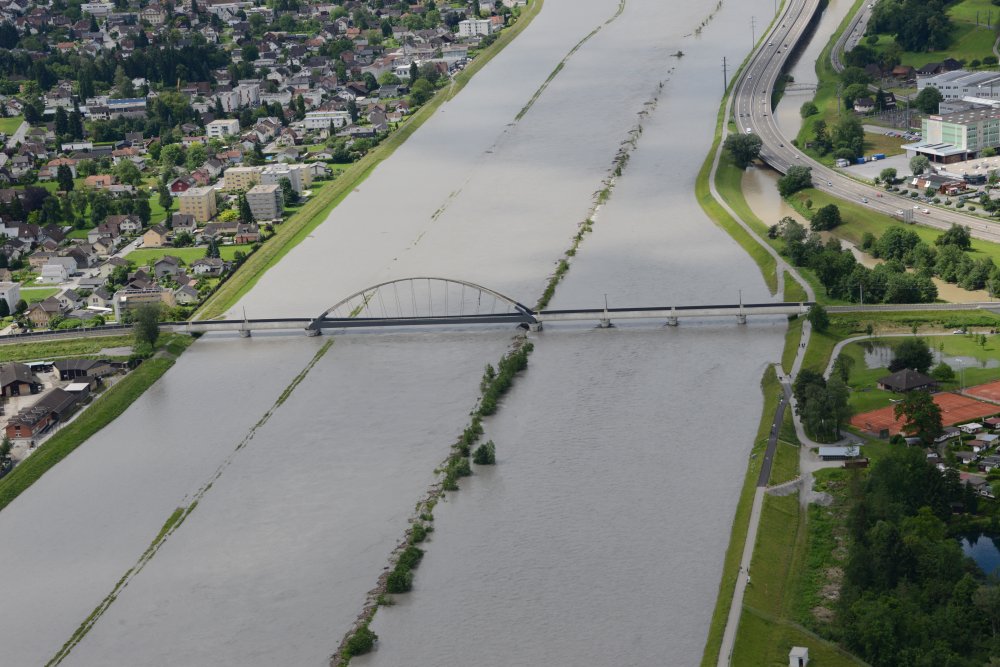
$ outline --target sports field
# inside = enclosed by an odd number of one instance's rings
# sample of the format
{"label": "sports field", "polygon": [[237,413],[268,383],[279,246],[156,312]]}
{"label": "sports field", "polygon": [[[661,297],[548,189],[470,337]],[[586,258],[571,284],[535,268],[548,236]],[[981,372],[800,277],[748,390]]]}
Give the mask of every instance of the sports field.
{"label": "sports field", "polygon": [[1000,380],[968,388],[965,393],[991,402],[1000,403]]}
{"label": "sports field", "polygon": [[[977,419],[995,414],[1000,412],[1000,406],[987,403],[953,393],[938,393],[933,397],[936,404],[941,408],[943,425],[951,425]],[[885,429],[890,437],[900,432],[902,427],[902,421],[895,418],[893,405],[880,409],[855,415],[851,420],[851,425],[863,431],[878,434]],[[1000,385],[996,390],[1000,393]]]}

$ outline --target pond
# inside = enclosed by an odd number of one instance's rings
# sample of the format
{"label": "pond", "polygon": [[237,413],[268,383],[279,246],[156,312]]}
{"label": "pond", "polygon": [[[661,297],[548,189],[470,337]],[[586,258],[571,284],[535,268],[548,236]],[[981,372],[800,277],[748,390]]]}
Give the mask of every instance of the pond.
{"label": "pond", "polygon": [[[942,353],[939,349],[932,347],[935,365],[943,361],[957,371],[960,368],[982,368],[987,369],[1000,367],[1000,359],[987,357],[985,352],[983,358],[967,355],[950,355]],[[893,347],[889,344],[878,342],[861,342],[860,344],[864,352],[865,367],[869,369],[886,368],[893,359]]]}
{"label": "pond", "polygon": [[986,575],[996,574],[1000,566],[1000,550],[997,546],[997,541],[1000,541],[1000,537],[982,533],[962,536],[960,542],[963,553],[974,560],[981,571]]}

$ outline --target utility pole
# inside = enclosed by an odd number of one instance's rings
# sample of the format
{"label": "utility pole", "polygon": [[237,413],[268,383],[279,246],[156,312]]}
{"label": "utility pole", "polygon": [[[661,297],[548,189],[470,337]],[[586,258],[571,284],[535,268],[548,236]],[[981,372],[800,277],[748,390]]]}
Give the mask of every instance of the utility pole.
{"label": "utility pole", "polygon": [[751,46],[752,51],[756,43],[755,36],[755,17],[751,15],[751,31],[752,35]]}
{"label": "utility pole", "polygon": [[727,61],[725,56],[723,56],[723,61],[722,65],[724,82],[724,87],[723,94],[724,96],[728,88],[727,69]]}

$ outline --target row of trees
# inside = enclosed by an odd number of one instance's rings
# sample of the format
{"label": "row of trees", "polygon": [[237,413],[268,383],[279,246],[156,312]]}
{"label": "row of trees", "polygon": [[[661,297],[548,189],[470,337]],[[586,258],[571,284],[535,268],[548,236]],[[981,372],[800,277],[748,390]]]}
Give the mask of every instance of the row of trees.
{"label": "row of trees", "polygon": [[796,377],[793,388],[798,414],[807,433],[812,439],[822,442],[834,442],[840,438],[840,428],[852,415],[852,409],[849,403],[849,390],[843,377],[836,373],[832,374],[829,380],[824,379],[823,375],[808,369],[802,369]]}
{"label": "row of trees", "polygon": [[824,120],[817,120],[813,126],[813,140],[810,144],[822,155],[832,152],[836,158],[852,160],[863,155],[864,151],[864,130],[860,121],[852,115],[845,115],[830,132]]}
{"label": "row of trees", "polygon": [[951,44],[953,25],[947,13],[947,9],[950,3],[946,0],[880,0],[875,5],[868,26],[868,33],[873,34],[888,34],[893,36],[899,47],[906,51],[919,52],[944,50]]}

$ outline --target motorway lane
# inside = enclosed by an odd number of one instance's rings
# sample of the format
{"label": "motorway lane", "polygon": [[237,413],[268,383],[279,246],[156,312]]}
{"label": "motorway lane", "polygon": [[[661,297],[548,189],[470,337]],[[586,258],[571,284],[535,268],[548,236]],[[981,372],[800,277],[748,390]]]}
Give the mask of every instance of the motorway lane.
{"label": "motorway lane", "polygon": [[[790,49],[802,39],[811,18],[818,10],[819,0],[792,0],[769,32],[762,39],[736,84],[734,95],[734,119],[740,132],[751,131],[762,138],[761,158],[782,174],[792,165],[811,166],[815,188],[835,196],[862,204],[864,199],[872,210],[898,218],[897,212],[913,208],[913,201],[857,181],[819,163],[797,150],[780,131],[771,113],[770,96],[788,58]],[[972,236],[1000,244],[1000,222],[920,203],[914,219],[922,225],[944,230],[955,224],[969,225]],[[856,40],[866,24],[872,10],[866,5],[854,18],[839,42],[843,44],[852,39]],[[922,212],[925,207],[930,211],[926,215]]]}

